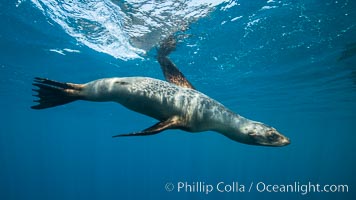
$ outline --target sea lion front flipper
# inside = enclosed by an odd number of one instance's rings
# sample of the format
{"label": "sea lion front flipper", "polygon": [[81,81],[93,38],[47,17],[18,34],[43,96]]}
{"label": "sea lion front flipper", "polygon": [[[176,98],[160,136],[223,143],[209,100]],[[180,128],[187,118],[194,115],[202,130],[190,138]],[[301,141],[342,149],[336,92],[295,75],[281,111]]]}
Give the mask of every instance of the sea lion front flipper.
{"label": "sea lion front flipper", "polygon": [[139,132],[129,133],[125,134],[121,134],[113,136],[111,137],[115,137],[132,136],[144,136],[153,135],[161,132],[167,129],[171,129],[178,128],[180,124],[179,121],[178,117],[172,117],[165,121],[159,122],[152,126]]}
{"label": "sea lion front flipper", "polygon": [[160,65],[166,80],[171,83],[175,84],[179,86],[188,88],[195,89],[193,86],[185,77],[168,57],[168,56],[176,47],[176,39],[172,36],[170,36],[164,40],[163,41],[160,45],[157,51],[158,55],[157,54],[157,59]]}

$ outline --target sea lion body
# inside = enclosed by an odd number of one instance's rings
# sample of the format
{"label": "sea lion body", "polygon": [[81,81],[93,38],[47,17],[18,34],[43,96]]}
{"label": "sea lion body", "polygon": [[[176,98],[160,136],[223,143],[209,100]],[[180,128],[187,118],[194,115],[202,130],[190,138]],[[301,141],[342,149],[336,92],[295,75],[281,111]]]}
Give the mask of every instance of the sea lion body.
{"label": "sea lion body", "polygon": [[207,96],[193,89],[180,87],[176,85],[156,79],[144,77],[127,77],[123,78],[108,78],[98,80],[85,84],[82,93],[86,100],[95,101],[114,101],[119,103],[131,110],[141,113],[161,121],[163,121],[173,116],[178,116],[185,130],[192,132],[198,132],[210,130],[220,130],[219,124],[224,123],[226,127],[226,118],[243,118],[231,112],[221,104]]}
{"label": "sea lion body", "polygon": [[42,109],[57,106],[77,100],[83,100],[99,102],[111,101],[119,103],[131,110],[151,117],[156,119],[160,122],[151,127],[139,132],[117,135],[118,136],[139,136],[156,134],[167,129],[180,129],[191,132],[214,131],[218,132],[233,140],[243,143],[256,145],[275,146],[283,146],[288,144],[290,140],[271,127],[261,123],[247,119],[231,111],[221,104],[204,94],[191,88],[183,87],[161,80],[145,77],[126,77],[122,78],[108,78],[96,80],[85,84],[62,83],[36,77],[34,85],[41,89],[35,90],[38,94],[40,104],[32,107],[35,109]]}

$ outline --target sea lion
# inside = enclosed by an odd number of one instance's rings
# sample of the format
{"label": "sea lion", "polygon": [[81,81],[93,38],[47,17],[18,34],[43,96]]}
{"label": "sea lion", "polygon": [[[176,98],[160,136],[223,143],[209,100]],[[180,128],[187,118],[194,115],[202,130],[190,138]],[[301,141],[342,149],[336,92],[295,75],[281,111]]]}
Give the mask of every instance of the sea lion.
{"label": "sea lion", "polygon": [[108,78],[96,80],[85,84],[62,83],[42,78],[35,78],[34,85],[40,88],[34,90],[40,99],[36,101],[38,105],[32,106],[33,109],[44,109],[68,103],[77,100],[81,100],[101,102],[110,101],[119,103],[131,110],[141,113],[159,120],[157,124],[140,132],[119,135],[115,136],[139,136],[155,134],[167,129],[181,129],[190,132],[215,131],[221,133],[233,140],[248,144],[272,146],[283,146],[289,143],[289,139],[280,134],[273,128],[258,122],[252,121],[236,114],[229,110],[220,103],[201,93],[193,89],[178,86],[168,82],[156,79],[145,77],[126,77],[122,78]]}
{"label": "sea lion", "polygon": [[131,110],[149,116],[158,120],[158,123],[142,131],[138,132],[117,135],[112,137],[153,135],[168,129],[179,129],[190,132],[214,131],[218,132],[235,141],[252,145],[277,146],[284,146],[289,144],[290,140],[281,134],[275,129],[265,124],[247,119],[231,111],[221,104],[204,94],[196,90],[167,56],[175,47],[175,42],[169,37],[158,50],[158,54],[157,59],[168,82],[156,79],[145,77],[136,77],[106,78],[97,80],[84,84],[63,83],[43,78],[34,78],[34,85],[39,88],[34,90],[39,100],[35,100],[40,104],[30,107],[34,109],[43,109],[65,104],[78,100],[82,100],[100,102],[111,101],[119,103]]}

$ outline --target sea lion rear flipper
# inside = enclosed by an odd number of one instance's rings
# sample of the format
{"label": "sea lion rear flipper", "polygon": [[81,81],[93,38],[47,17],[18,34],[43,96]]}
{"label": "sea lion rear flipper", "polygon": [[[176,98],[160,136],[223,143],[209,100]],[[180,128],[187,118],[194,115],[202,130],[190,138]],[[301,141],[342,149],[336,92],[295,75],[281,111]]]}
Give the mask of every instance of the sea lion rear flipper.
{"label": "sea lion rear flipper", "polygon": [[168,120],[156,123],[156,124],[148,128],[143,130],[144,131],[129,133],[125,134],[121,134],[113,136],[111,137],[115,137],[132,136],[145,136],[157,134],[167,129],[173,129],[178,127],[179,125],[179,119],[176,117],[172,117],[168,119]]}
{"label": "sea lion rear flipper", "polygon": [[43,78],[35,77],[33,85],[39,88],[32,90],[38,94],[33,95],[40,99],[33,101],[39,103],[31,107],[33,109],[44,109],[61,105],[69,103],[73,101],[84,99],[84,98],[81,94],[81,90],[85,87],[81,84],[63,83]]}
{"label": "sea lion rear flipper", "polygon": [[176,47],[176,41],[174,37],[170,36],[164,40],[163,41],[160,45],[157,52],[158,53],[157,58],[158,61],[160,65],[166,80],[171,83],[175,84],[179,86],[188,88],[195,89],[193,86],[185,77],[168,57],[168,56]]}

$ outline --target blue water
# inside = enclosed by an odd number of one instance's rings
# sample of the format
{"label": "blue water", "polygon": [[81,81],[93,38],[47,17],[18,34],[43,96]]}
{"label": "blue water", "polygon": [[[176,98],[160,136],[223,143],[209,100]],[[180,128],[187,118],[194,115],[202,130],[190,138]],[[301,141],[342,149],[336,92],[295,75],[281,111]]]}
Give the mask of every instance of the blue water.
{"label": "blue water", "polygon": [[[145,76],[163,79],[159,66],[155,59],[156,52],[154,47],[139,59],[117,59],[108,54],[96,51],[73,38],[29,1],[0,1],[0,108],[0,200],[27,199],[106,199],[316,199],[354,199],[356,186],[355,171],[356,133],[355,129],[356,117],[356,1],[296,1],[274,2],[277,7],[266,9],[272,2],[240,0],[237,5],[227,9],[223,5],[219,5],[207,15],[191,23],[177,47],[170,57],[197,89],[222,103],[242,116],[271,125],[290,138],[292,143],[288,146],[279,148],[243,145],[213,132],[193,134],[178,130],[170,130],[154,136],[112,139],[113,135],[141,130],[155,124],[155,120],[131,111],[115,103],[75,102],[67,105],[39,111],[29,109],[33,102],[32,81],[34,77],[47,77],[55,80],[82,83],[105,77]],[[303,184],[348,185],[348,192],[313,192],[303,195],[299,192],[260,192],[255,189],[258,182],[281,185],[298,183]],[[199,182],[214,186],[221,181],[227,184],[235,182],[246,186],[245,192],[193,192],[182,190],[178,192],[178,181],[193,184]],[[172,183],[175,188],[170,193],[165,190],[166,183]],[[75,52],[66,51],[55,52],[66,48],[79,51]],[[247,191],[253,182],[252,192]]]}

